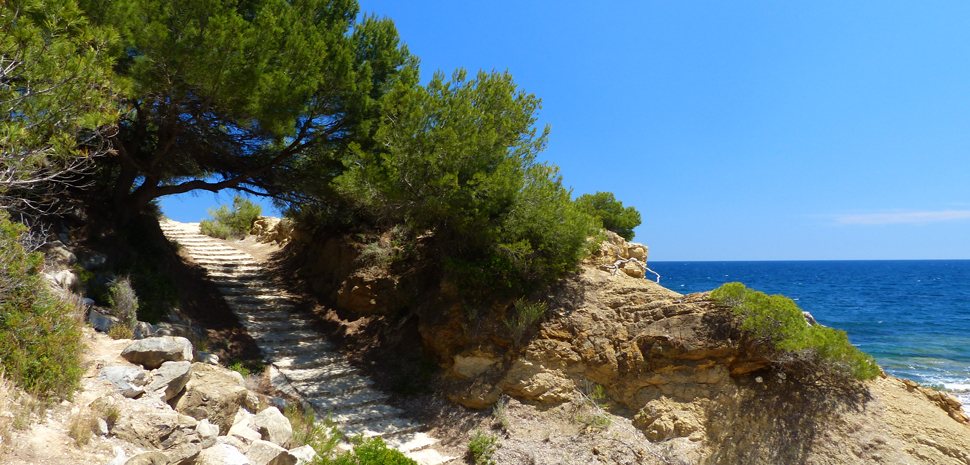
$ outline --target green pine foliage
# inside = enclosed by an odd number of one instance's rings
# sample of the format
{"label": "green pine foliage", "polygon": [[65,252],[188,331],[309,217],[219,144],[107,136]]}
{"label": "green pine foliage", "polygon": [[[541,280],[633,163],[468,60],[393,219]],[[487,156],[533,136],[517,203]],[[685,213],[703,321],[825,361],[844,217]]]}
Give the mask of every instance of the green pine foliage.
{"label": "green pine foliage", "polygon": [[82,371],[80,364],[81,340],[80,317],[76,309],[51,294],[42,278],[43,255],[39,253],[25,253],[18,240],[25,230],[23,226],[10,222],[5,213],[0,213],[0,362],[3,374],[28,392],[43,397],[68,398],[77,388]]}
{"label": "green pine foliage", "polygon": [[121,37],[115,50],[117,78],[124,83],[117,98],[123,111],[115,140],[116,155],[100,162],[100,185],[119,224],[146,210],[153,198],[201,189],[213,191],[238,188],[270,192],[281,199],[303,198],[313,183],[325,184],[342,170],[338,154],[349,141],[367,139],[369,124],[379,108],[376,101],[397,79],[417,79],[416,61],[399,41],[392,21],[374,16],[357,17],[360,9],[356,0],[179,0],[79,0],[93,23],[115,28]]}
{"label": "green pine foliage", "polygon": [[0,3],[0,103],[4,109],[0,117],[0,208],[9,209],[48,208],[63,201],[63,187],[75,181],[89,159],[104,151],[94,147],[101,139],[101,131],[112,124],[117,116],[112,100],[109,75],[112,63],[106,49],[116,37],[110,30],[90,26],[73,0],[6,0]]}
{"label": "green pine foliage", "polygon": [[639,212],[632,206],[624,208],[622,202],[615,199],[614,194],[610,192],[597,192],[593,194],[584,194],[575,201],[601,220],[604,228],[616,233],[628,241],[632,240],[634,236],[633,229],[641,224],[641,217]]}
{"label": "green pine foliage", "polygon": [[375,144],[371,151],[352,144],[352,155],[345,162],[347,171],[335,179],[335,185],[345,202],[378,223],[405,224],[411,231],[432,231],[432,243],[450,279],[466,290],[475,289],[485,292],[519,292],[533,284],[559,278],[576,265],[592,246],[585,240],[598,226],[595,218],[572,202],[570,192],[563,186],[557,168],[537,161],[537,155],[545,148],[548,129],[537,131],[535,113],[540,107],[540,99],[519,90],[508,73],[480,73],[470,80],[462,69],[448,81],[438,72],[425,87],[398,84],[383,100],[385,115],[374,134]]}
{"label": "green pine foliage", "polygon": [[211,220],[205,219],[200,222],[201,232],[212,237],[231,240],[244,238],[249,234],[255,221],[262,213],[261,206],[238,195],[234,197],[232,207],[223,204],[217,209],[208,209],[208,214],[214,218]]}
{"label": "green pine foliage", "polygon": [[821,371],[839,378],[872,379],[880,373],[880,369],[871,356],[860,351],[850,344],[845,331],[816,325],[809,325],[804,318],[802,311],[792,299],[781,295],[767,295],[762,292],[748,289],[741,283],[734,282],[723,285],[711,293],[711,299],[720,304],[729,307],[741,321],[741,328],[756,342],[771,351],[789,356],[779,358],[783,365],[807,364],[814,371]]}

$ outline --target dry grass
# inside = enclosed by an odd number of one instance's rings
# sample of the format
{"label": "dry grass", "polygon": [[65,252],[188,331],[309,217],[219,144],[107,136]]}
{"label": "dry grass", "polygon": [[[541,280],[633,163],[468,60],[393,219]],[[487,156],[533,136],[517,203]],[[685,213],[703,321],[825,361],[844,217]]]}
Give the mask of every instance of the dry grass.
{"label": "dry grass", "polygon": [[98,432],[99,421],[104,420],[110,429],[120,417],[120,411],[110,398],[101,398],[96,400],[87,406],[79,409],[71,414],[68,423],[68,435],[75,441],[75,445],[79,447],[86,445]]}
{"label": "dry grass", "polygon": [[10,379],[6,378],[0,369],[0,456],[11,446],[12,434],[14,430],[22,430],[28,427],[35,410],[43,408],[44,404],[15,385]]}

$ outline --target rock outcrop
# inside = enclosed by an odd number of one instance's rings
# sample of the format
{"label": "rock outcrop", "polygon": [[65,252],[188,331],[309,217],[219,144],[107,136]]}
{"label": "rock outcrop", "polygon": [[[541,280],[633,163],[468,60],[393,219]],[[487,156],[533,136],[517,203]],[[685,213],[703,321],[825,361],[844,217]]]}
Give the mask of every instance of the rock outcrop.
{"label": "rock outcrop", "polygon": [[[649,438],[690,463],[970,463],[970,427],[956,397],[887,376],[858,385],[832,386],[804,382],[773,370],[770,361],[748,350],[730,313],[709,303],[706,294],[680,295],[632,272],[619,273],[609,265],[630,252],[615,249],[614,244],[591,258],[579,273],[547,296],[549,316],[538,328],[533,338],[520,346],[500,341],[455,345],[445,354],[453,384],[448,398],[474,408],[488,407],[503,393],[533,403],[551,405],[571,400],[578,392],[600,385],[612,404],[634,416],[634,424]],[[439,339],[437,348],[447,347]]]}

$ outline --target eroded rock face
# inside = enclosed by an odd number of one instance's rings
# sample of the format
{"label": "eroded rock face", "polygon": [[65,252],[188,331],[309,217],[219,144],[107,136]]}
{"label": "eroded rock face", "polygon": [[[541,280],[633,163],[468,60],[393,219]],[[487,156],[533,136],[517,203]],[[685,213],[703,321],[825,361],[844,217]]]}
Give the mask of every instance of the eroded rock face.
{"label": "eroded rock face", "polygon": [[449,373],[458,379],[481,378],[481,385],[453,392],[449,398],[465,405],[479,408],[492,402],[503,392],[532,402],[559,403],[571,399],[584,382],[605,386],[610,397],[631,409],[637,410],[650,400],[662,396],[690,399],[699,396],[711,396],[723,391],[730,377],[768,367],[768,360],[747,355],[738,349],[730,316],[707,303],[703,296],[683,296],[647,280],[588,266],[577,276],[549,298],[549,312],[556,315],[542,324],[534,338],[510,358],[497,346],[491,350],[482,346],[452,355],[454,363]]}
{"label": "eroded rock face", "polygon": [[173,407],[179,412],[197,419],[207,419],[213,424],[218,426],[220,431],[229,431],[232,426],[237,412],[245,400],[248,391],[244,388],[232,377],[224,373],[217,368],[203,363],[193,363],[192,368],[192,375],[185,387],[184,393],[172,400]]}
{"label": "eroded rock face", "polygon": [[121,355],[129,362],[142,365],[149,370],[157,368],[167,361],[193,361],[193,348],[189,340],[183,337],[156,337],[138,340],[124,349]]}

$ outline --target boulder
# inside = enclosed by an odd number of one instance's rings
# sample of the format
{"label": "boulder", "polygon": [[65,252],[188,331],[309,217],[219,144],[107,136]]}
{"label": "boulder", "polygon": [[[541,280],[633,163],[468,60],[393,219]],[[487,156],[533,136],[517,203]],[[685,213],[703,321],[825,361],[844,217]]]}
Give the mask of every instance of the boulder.
{"label": "boulder", "polygon": [[303,445],[303,446],[288,450],[291,455],[297,458],[297,465],[303,465],[311,463],[315,460],[317,454],[315,450],[309,445]]}
{"label": "boulder", "polygon": [[[233,435],[229,434],[224,436],[218,436],[216,439],[216,444],[227,444],[231,445],[244,454],[248,450],[249,444],[243,441],[240,437]],[[258,435],[258,433],[254,433]]]}
{"label": "boulder", "polygon": [[242,425],[252,429],[255,431],[256,427],[254,421],[255,415],[251,413],[246,409],[239,409],[233,421],[233,425]]}
{"label": "boulder", "polygon": [[65,269],[54,274],[53,278],[56,284],[65,291],[76,292],[80,291],[81,285],[81,281],[73,271],[69,269]]}
{"label": "boulder", "polygon": [[251,444],[258,440],[261,440],[261,435],[254,429],[242,424],[236,424],[227,432],[227,437],[233,438],[243,445],[240,447],[236,446],[241,450],[245,452]]}
{"label": "boulder", "polygon": [[152,371],[153,380],[145,389],[151,392],[162,391],[163,400],[167,401],[177,395],[183,389],[190,379],[191,373],[192,363],[187,361],[171,362],[173,361],[165,361],[159,368]]}
{"label": "boulder", "polygon": [[102,369],[99,373],[98,378],[110,382],[119,388],[124,396],[130,398],[135,398],[144,393],[144,386],[148,379],[148,373],[144,370],[138,367],[114,366],[110,366]]}
{"label": "boulder", "polygon": [[214,445],[219,434],[219,429],[218,425],[214,425],[209,422],[208,419],[202,419],[196,427],[196,432],[200,438],[203,449]]}
{"label": "boulder", "polygon": [[108,260],[107,255],[99,253],[95,253],[83,260],[82,264],[81,266],[87,271],[92,271],[103,267],[107,264]]}
{"label": "boulder", "polygon": [[126,347],[122,352],[122,357],[132,363],[140,364],[149,369],[159,368],[164,361],[193,361],[193,348],[188,339],[181,337],[157,337],[138,340]]}
{"label": "boulder", "polygon": [[195,465],[251,465],[250,460],[231,444],[221,443],[206,449],[201,452],[195,462]]}
{"label": "boulder", "polygon": [[202,419],[206,418],[212,423],[219,426],[220,431],[229,431],[232,426],[237,412],[245,400],[248,391],[239,385],[237,381],[217,368],[203,363],[194,363],[192,367],[192,375],[183,393],[172,400],[172,404],[177,411],[197,419]]}
{"label": "boulder", "polygon": [[107,333],[110,329],[113,326],[121,322],[118,318],[100,312],[94,309],[91,309],[88,317],[88,322],[95,330]]}
{"label": "boulder", "polygon": [[[159,410],[157,406],[139,403],[130,403],[127,411],[118,420],[112,429],[112,435],[146,449],[165,449],[173,447],[176,443],[192,441],[198,421],[191,417],[169,410]],[[173,455],[165,452],[170,459],[176,459]]]}
{"label": "boulder", "polygon": [[200,351],[196,353],[198,354],[197,360],[200,362],[209,364],[214,365],[219,365],[219,356],[215,354]]}
{"label": "boulder", "polygon": [[246,455],[252,465],[295,465],[299,460],[283,448],[278,445],[268,441],[261,440],[257,440],[250,445]]}
{"label": "boulder", "polygon": [[277,445],[282,446],[288,443],[292,437],[293,433],[290,421],[275,407],[270,407],[258,413],[254,419],[254,423],[263,440],[271,442]]}
{"label": "boulder", "polygon": [[154,336],[156,330],[153,324],[145,322],[139,321],[135,323],[134,334],[134,339],[143,339]]}
{"label": "boulder", "polygon": [[124,465],[166,465],[170,462],[168,457],[164,453],[157,451],[152,451],[139,454],[128,460]]}
{"label": "boulder", "polygon": [[48,248],[45,254],[47,258],[55,263],[59,267],[70,267],[77,263],[77,256],[72,252],[60,241],[54,241],[48,244]]}

